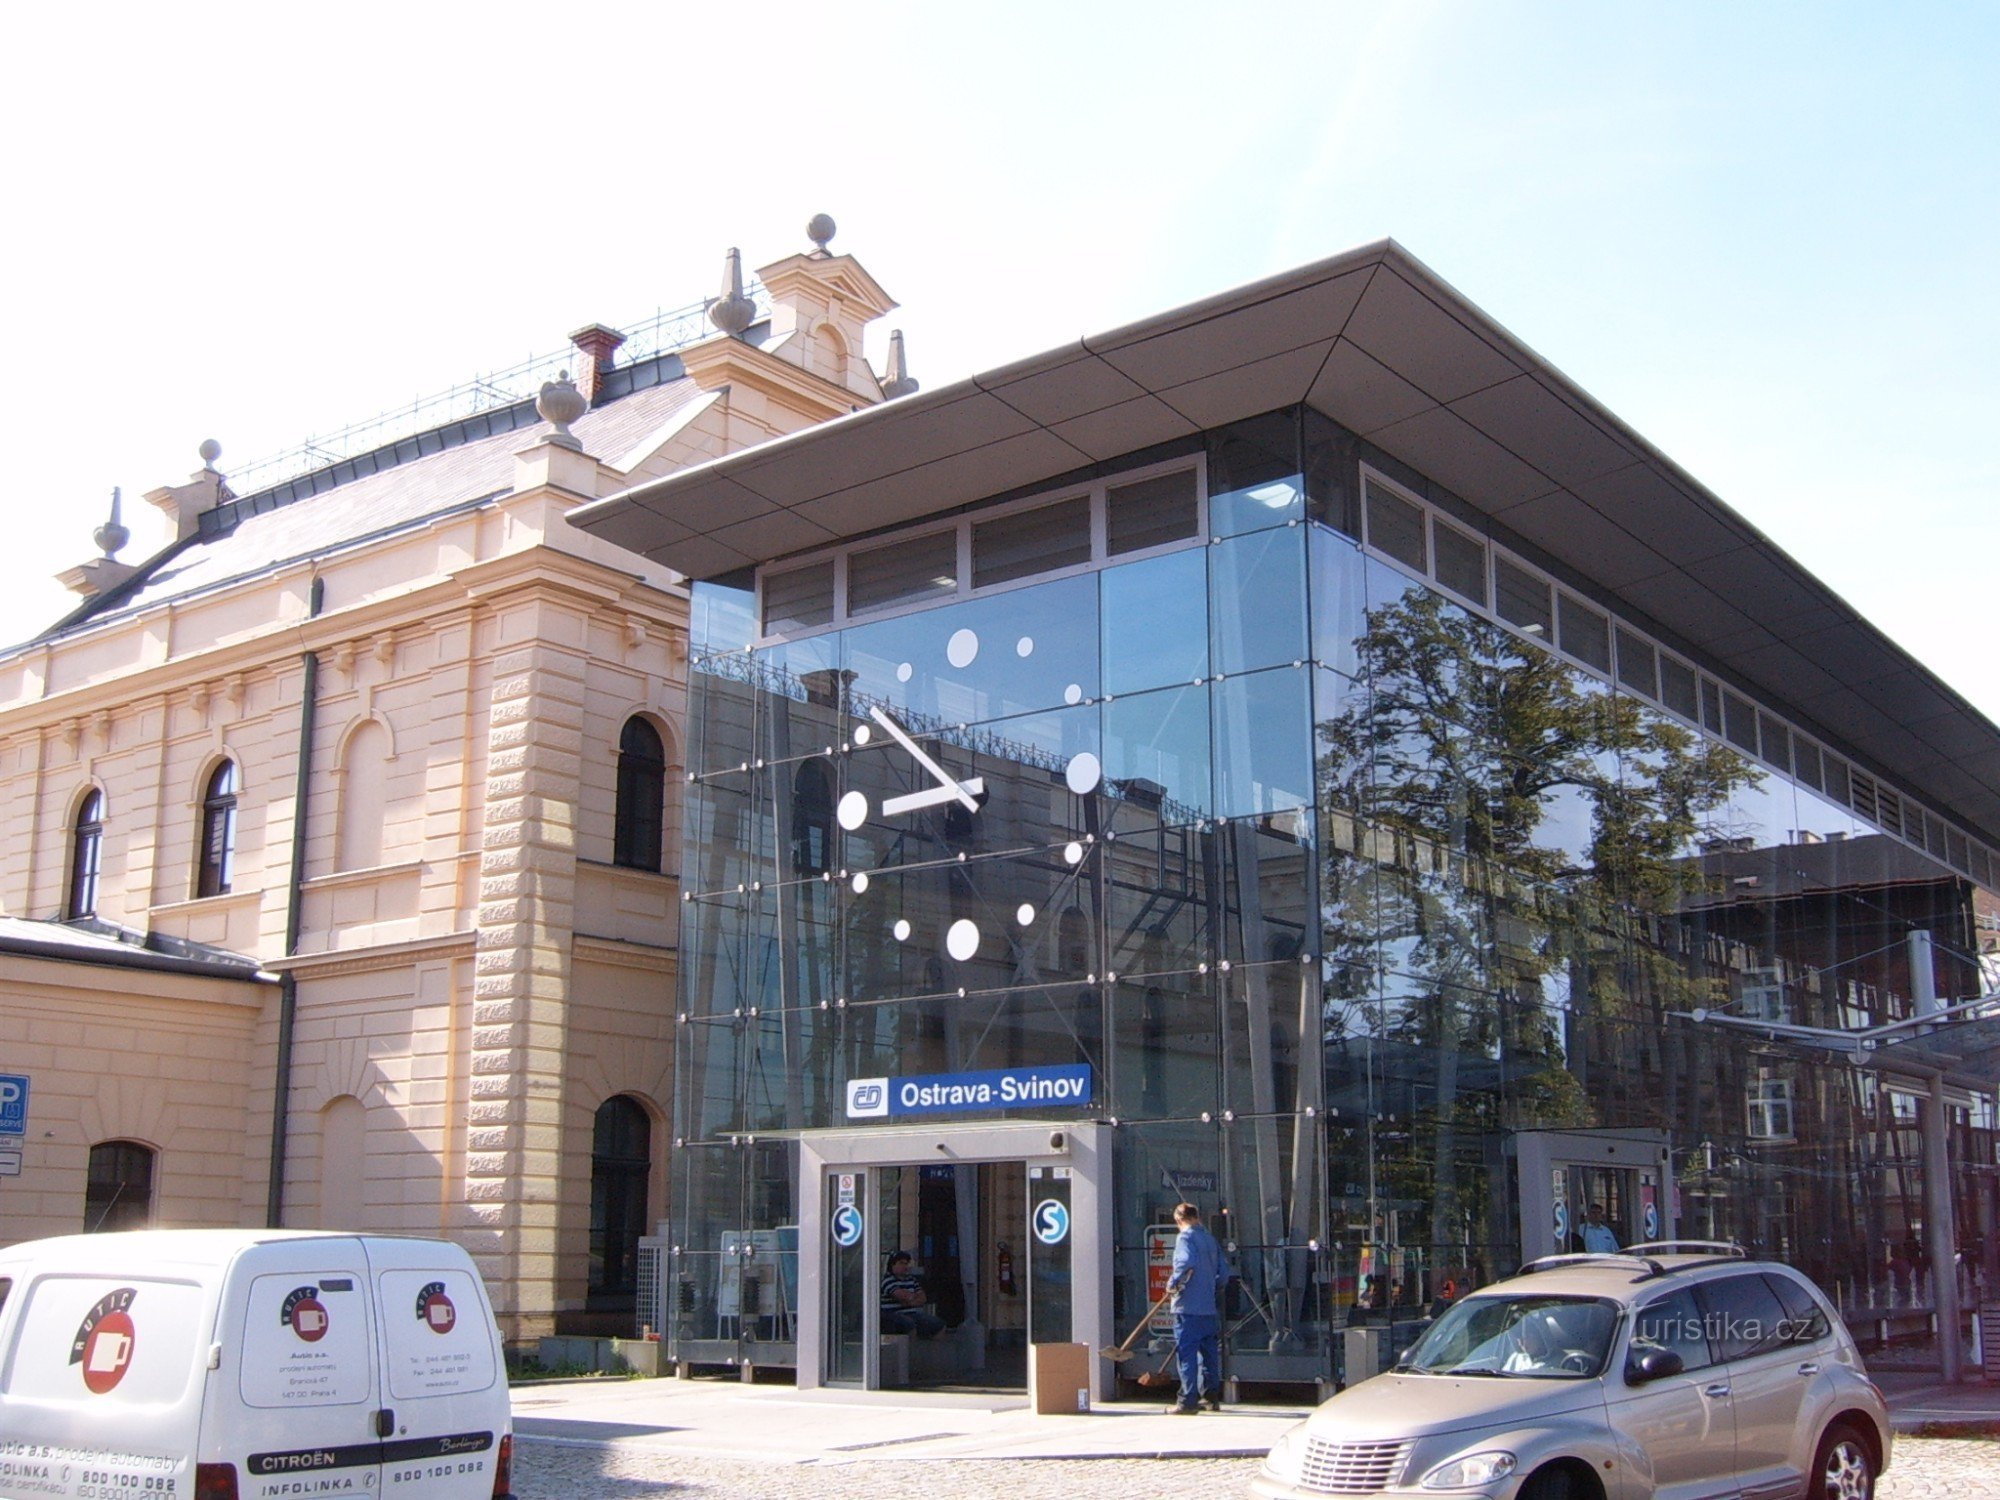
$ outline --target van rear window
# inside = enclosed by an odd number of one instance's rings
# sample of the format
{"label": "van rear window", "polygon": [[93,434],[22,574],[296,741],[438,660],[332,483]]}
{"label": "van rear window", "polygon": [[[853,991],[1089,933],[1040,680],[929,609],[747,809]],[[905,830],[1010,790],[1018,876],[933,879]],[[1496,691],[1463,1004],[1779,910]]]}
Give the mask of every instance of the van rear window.
{"label": "van rear window", "polygon": [[208,1294],[196,1283],[133,1276],[53,1275],[25,1279],[20,1295],[26,1299],[3,1376],[9,1396],[80,1402],[86,1411],[100,1404],[106,1412],[131,1403],[172,1405],[182,1399],[208,1347],[203,1314]]}
{"label": "van rear window", "polygon": [[400,1270],[383,1271],[379,1279],[390,1390],[394,1399],[405,1401],[430,1396],[480,1391],[490,1388],[497,1378],[493,1333],[480,1288],[473,1276],[461,1270]]}

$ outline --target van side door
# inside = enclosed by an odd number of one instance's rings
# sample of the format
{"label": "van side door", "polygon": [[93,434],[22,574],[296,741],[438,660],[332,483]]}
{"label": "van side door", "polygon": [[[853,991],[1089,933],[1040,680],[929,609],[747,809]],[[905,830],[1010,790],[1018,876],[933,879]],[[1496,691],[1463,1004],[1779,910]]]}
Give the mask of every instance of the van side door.
{"label": "van side door", "polygon": [[369,1238],[366,1242],[382,1312],[385,1404],[393,1414],[384,1447],[383,1500],[491,1500],[501,1443],[511,1430],[511,1405],[493,1316],[481,1281],[469,1258],[455,1246],[427,1241]]}
{"label": "van side door", "polygon": [[218,1362],[210,1374],[202,1418],[201,1460],[236,1465],[241,1500],[323,1493],[379,1500],[381,1467],[379,1347],[366,1260],[358,1240],[348,1237],[312,1237],[264,1242],[241,1251],[228,1270],[217,1340]]}

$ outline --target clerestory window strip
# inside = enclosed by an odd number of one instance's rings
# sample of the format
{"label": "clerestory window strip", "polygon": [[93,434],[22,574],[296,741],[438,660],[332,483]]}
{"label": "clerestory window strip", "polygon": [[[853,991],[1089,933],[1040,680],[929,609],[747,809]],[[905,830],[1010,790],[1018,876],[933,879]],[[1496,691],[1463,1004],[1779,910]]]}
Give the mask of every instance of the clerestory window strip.
{"label": "clerestory window strip", "polygon": [[[1555,579],[1487,537],[1477,536],[1426,500],[1364,463],[1361,467],[1363,549],[1431,585],[1541,648],[1553,650],[1602,680],[1794,779],[1851,811],[1877,829],[1989,888],[2000,868],[1990,848],[1822,746],[1781,716],[1753,702],[1626,622],[1560,585]],[[1484,549],[1484,562],[1474,562],[1472,548]]]}

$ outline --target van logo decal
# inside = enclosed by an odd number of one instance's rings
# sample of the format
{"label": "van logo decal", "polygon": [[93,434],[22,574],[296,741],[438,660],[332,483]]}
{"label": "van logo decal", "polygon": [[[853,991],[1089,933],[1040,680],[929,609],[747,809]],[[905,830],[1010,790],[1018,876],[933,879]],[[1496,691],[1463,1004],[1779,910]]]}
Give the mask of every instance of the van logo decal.
{"label": "van logo decal", "polygon": [[136,1342],[136,1327],[128,1311],[136,1296],[136,1288],[125,1287],[107,1294],[92,1306],[75,1335],[68,1363],[80,1366],[86,1388],[93,1394],[106,1394],[117,1386],[130,1366]]}
{"label": "van logo decal", "polygon": [[283,1325],[290,1327],[297,1337],[308,1343],[316,1343],[325,1337],[330,1325],[330,1317],[327,1308],[319,1299],[319,1287],[307,1285],[295,1289],[287,1295],[281,1307],[280,1320]]}
{"label": "van logo decal", "polygon": [[450,1333],[455,1325],[456,1315],[455,1306],[446,1294],[444,1283],[440,1281],[426,1284],[417,1295],[415,1314],[418,1320],[435,1333],[442,1335]]}

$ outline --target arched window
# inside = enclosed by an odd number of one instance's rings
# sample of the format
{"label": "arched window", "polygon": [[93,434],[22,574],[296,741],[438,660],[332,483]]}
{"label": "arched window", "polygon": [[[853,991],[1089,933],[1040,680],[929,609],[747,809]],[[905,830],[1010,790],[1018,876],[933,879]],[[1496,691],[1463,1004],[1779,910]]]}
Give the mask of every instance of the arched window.
{"label": "arched window", "polygon": [[619,866],[656,872],[661,869],[664,829],[665,752],[660,735],[645,719],[635,716],[627,721],[621,734],[618,763],[613,860]]}
{"label": "arched window", "polygon": [[237,805],[237,769],[232,761],[224,760],[215,768],[208,781],[202,805],[201,838],[197,853],[196,896],[205,897],[227,894],[232,888]]}
{"label": "arched window", "polygon": [[89,1149],[84,1232],[115,1231],[145,1227],[150,1219],[154,1151],[136,1142],[118,1140],[98,1143]]}
{"label": "arched window", "polygon": [[824,765],[813,759],[802,763],[794,779],[792,813],[792,867],[795,875],[820,876],[831,868],[835,809],[830,777]]}
{"label": "arched window", "polygon": [[336,867],[343,870],[366,869],[382,864],[388,795],[390,742],[387,730],[379,723],[368,719],[354,729],[343,750],[340,773],[340,795]]}
{"label": "arched window", "polygon": [[630,1096],[620,1095],[608,1099],[596,1112],[593,1140],[589,1266],[589,1291],[593,1306],[603,1311],[633,1304],[637,1288],[638,1240],[648,1229],[651,1122],[646,1110]]}
{"label": "arched window", "polygon": [[65,918],[72,920],[94,915],[97,907],[101,862],[104,798],[100,790],[92,789],[80,804],[73,830],[70,886]]}

